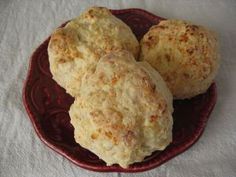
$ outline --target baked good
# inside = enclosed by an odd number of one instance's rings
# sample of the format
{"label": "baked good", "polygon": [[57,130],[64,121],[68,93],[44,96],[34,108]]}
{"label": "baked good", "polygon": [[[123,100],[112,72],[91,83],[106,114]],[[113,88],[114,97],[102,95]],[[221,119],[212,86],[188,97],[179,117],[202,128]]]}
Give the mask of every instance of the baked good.
{"label": "baked good", "polygon": [[166,82],[175,99],[181,99],[190,98],[205,92],[208,89],[216,75],[219,65],[219,56],[217,40],[213,32],[201,26],[194,25],[188,22],[179,20],[165,20],[154,26],[144,35],[141,41],[141,48],[140,61],[146,61],[152,65],[161,75]]}
{"label": "baked good", "polygon": [[118,164],[123,168],[127,168],[129,164],[142,161],[147,156],[157,150],[163,150],[172,140],[172,110],[172,96],[161,76],[146,62],[136,62],[132,54],[126,51],[115,51],[104,56],[99,60],[94,73],[88,77],[83,77],[81,87],[81,94],[77,96],[69,111],[71,119],[71,123],[74,127],[74,136],[77,143],[96,154],[97,156],[105,161],[107,165]]}
{"label": "baked good", "polygon": [[85,75],[93,72],[100,57],[112,51],[123,49],[130,51],[137,58],[139,51],[139,43],[129,27],[123,22],[111,14],[111,13],[107,8],[99,7],[92,7],[87,10],[78,17],[67,23],[65,27],[58,28],[51,36],[48,48],[48,52],[51,72],[55,81],[67,91],[70,95],[75,96],[79,94],[79,90],[81,78]]}

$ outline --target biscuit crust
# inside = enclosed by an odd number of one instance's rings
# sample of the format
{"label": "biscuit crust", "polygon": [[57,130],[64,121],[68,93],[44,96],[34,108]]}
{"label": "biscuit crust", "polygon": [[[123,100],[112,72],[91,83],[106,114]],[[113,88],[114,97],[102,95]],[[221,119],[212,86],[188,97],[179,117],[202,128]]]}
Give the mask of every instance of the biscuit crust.
{"label": "biscuit crust", "polygon": [[118,51],[106,55],[99,60],[94,73],[88,77],[83,78],[81,89],[81,95],[77,97],[70,109],[69,113],[71,118],[71,123],[75,129],[74,136],[77,143],[93,152],[106,162],[107,165],[118,164],[122,167],[127,168],[129,164],[142,161],[147,156],[157,150],[163,150],[172,140],[172,126],[173,122],[172,117],[172,95],[161,77],[154,69],[150,72],[151,66],[145,62],[136,62],[132,54],[126,51]]}
{"label": "biscuit crust", "polygon": [[72,20],[64,27],[57,29],[51,36],[48,48],[48,52],[51,72],[52,72],[53,78],[59,85],[66,89],[67,93],[73,96],[78,95],[82,77],[87,74],[92,73],[97,63],[102,56],[112,51],[124,49],[131,52],[137,59],[139,51],[139,43],[129,27],[123,22],[111,14],[111,13],[107,8],[99,7],[93,7],[88,9],[78,17]]}
{"label": "biscuit crust", "polygon": [[181,99],[190,98],[205,92],[211,84],[216,75],[219,65],[219,59],[218,44],[215,36],[213,32],[201,26],[194,25],[185,21],[177,20],[165,20],[154,26],[146,33],[141,41],[141,48],[140,61],[146,61],[152,65],[161,75],[167,83],[175,99]]}

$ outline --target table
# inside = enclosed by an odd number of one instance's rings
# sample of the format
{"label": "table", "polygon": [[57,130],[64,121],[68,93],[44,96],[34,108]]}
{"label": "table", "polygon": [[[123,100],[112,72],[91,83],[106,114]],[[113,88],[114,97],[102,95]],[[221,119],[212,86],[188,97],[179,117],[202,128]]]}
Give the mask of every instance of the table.
{"label": "table", "polygon": [[[0,3],[0,177],[43,177],[68,176],[99,177],[105,176],[116,177],[134,177],[132,176],[145,177],[151,176],[160,177],[232,177],[236,177],[236,75],[236,1],[232,0],[203,0],[199,1],[189,0],[162,0],[158,1],[152,0],[123,0],[119,1],[105,0],[88,0],[84,1],[80,0],[54,0],[50,1],[44,0],[38,1],[34,0],[30,1],[24,0],[1,0]],[[87,171],[73,164],[44,145],[36,135],[26,113],[22,103],[22,89],[24,80],[26,76],[30,56],[33,50],[60,24],[80,14],[83,9],[94,5],[105,6],[113,9],[130,8],[142,8],[162,17],[182,19],[189,20],[197,24],[204,25],[217,32],[220,43],[221,57],[222,61],[220,70],[216,80],[218,91],[218,100],[204,133],[200,139],[192,148],[180,155],[159,167],[149,171],[135,174],[115,173],[100,173]]]}

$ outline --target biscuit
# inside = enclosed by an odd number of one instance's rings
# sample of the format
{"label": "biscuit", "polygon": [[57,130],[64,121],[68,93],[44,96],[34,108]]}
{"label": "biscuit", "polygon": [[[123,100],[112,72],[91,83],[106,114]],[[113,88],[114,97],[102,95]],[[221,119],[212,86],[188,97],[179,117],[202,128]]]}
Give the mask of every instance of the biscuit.
{"label": "biscuit", "polygon": [[201,26],[197,26],[187,22],[179,20],[165,20],[154,26],[144,35],[141,41],[141,48],[140,61],[146,61],[158,71],[166,82],[175,99],[181,99],[190,98],[205,92],[208,89],[216,75],[219,65],[219,61],[218,44],[216,38],[212,32]]}
{"label": "biscuit", "polygon": [[105,161],[107,165],[118,164],[125,169],[132,163],[142,161],[146,156],[150,155],[157,150],[164,150],[168,144],[172,141],[172,126],[173,122],[172,117],[172,96],[164,81],[158,73],[146,62],[136,62],[132,54],[126,51],[118,51],[107,54],[99,60],[94,73],[88,77],[83,77],[81,87],[81,94],[77,97],[71,107],[69,112],[71,119],[71,123],[74,127],[74,136],[77,143],[96,154],[97,156]]}
{"label": "biscuit", "polygon": [[81,78],[85,75],[93,72],[95,67],[101,56],[110,52],[122,49],[128,50],[137,58],[139,51],[139,43],[129,27],[123,22],[111,14],[111,13],[107,8],[99,7],[92,7],[84,12],[78,17],[72,20],[63,27],[56,30],[51,36],[48,49],[50,68],[54,80],[67,91],[70,95],[75,96],[79,94],[79,90]]}

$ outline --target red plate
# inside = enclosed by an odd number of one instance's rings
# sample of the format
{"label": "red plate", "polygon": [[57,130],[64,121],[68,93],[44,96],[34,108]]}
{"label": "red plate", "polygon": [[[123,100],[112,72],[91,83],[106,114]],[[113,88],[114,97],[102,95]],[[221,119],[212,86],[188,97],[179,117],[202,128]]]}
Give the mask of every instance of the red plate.
{"label": "red plate", "polygon": [[[118,172],[138,172],[148,170],[156,167],[186,150],[198,140],[202,133],[212,110],[216,102],[216,87],[213,83],[206,93],[195,97],[189,100],[178,100],[174,101],[174,107],[175,109],[173,115],[174,119],[173,136],[173,142],[162,152],[157,151],[140,163],[135,163],[125,170],[118,165],[108,166],[94,154],[78,145],[73,138],[73,130],[68,113],[70,106],[73,102],[73,98],[67,94],[64,89],[59,86],[52,78],[49,68],[47,49],[49,38],[39,46],[33,54],[31,58],[28,74],[25,83],[23,93],[23,100],[24,104],[34,128],[40,139],[48,146],[52,149],[65,157],[80,167],[95,171]],[[112,13],[129,25],[139,40],[143,36],[152,25],[159,23],[162,18],[140,9],[126,9],[124,10],[112,10]]]}

